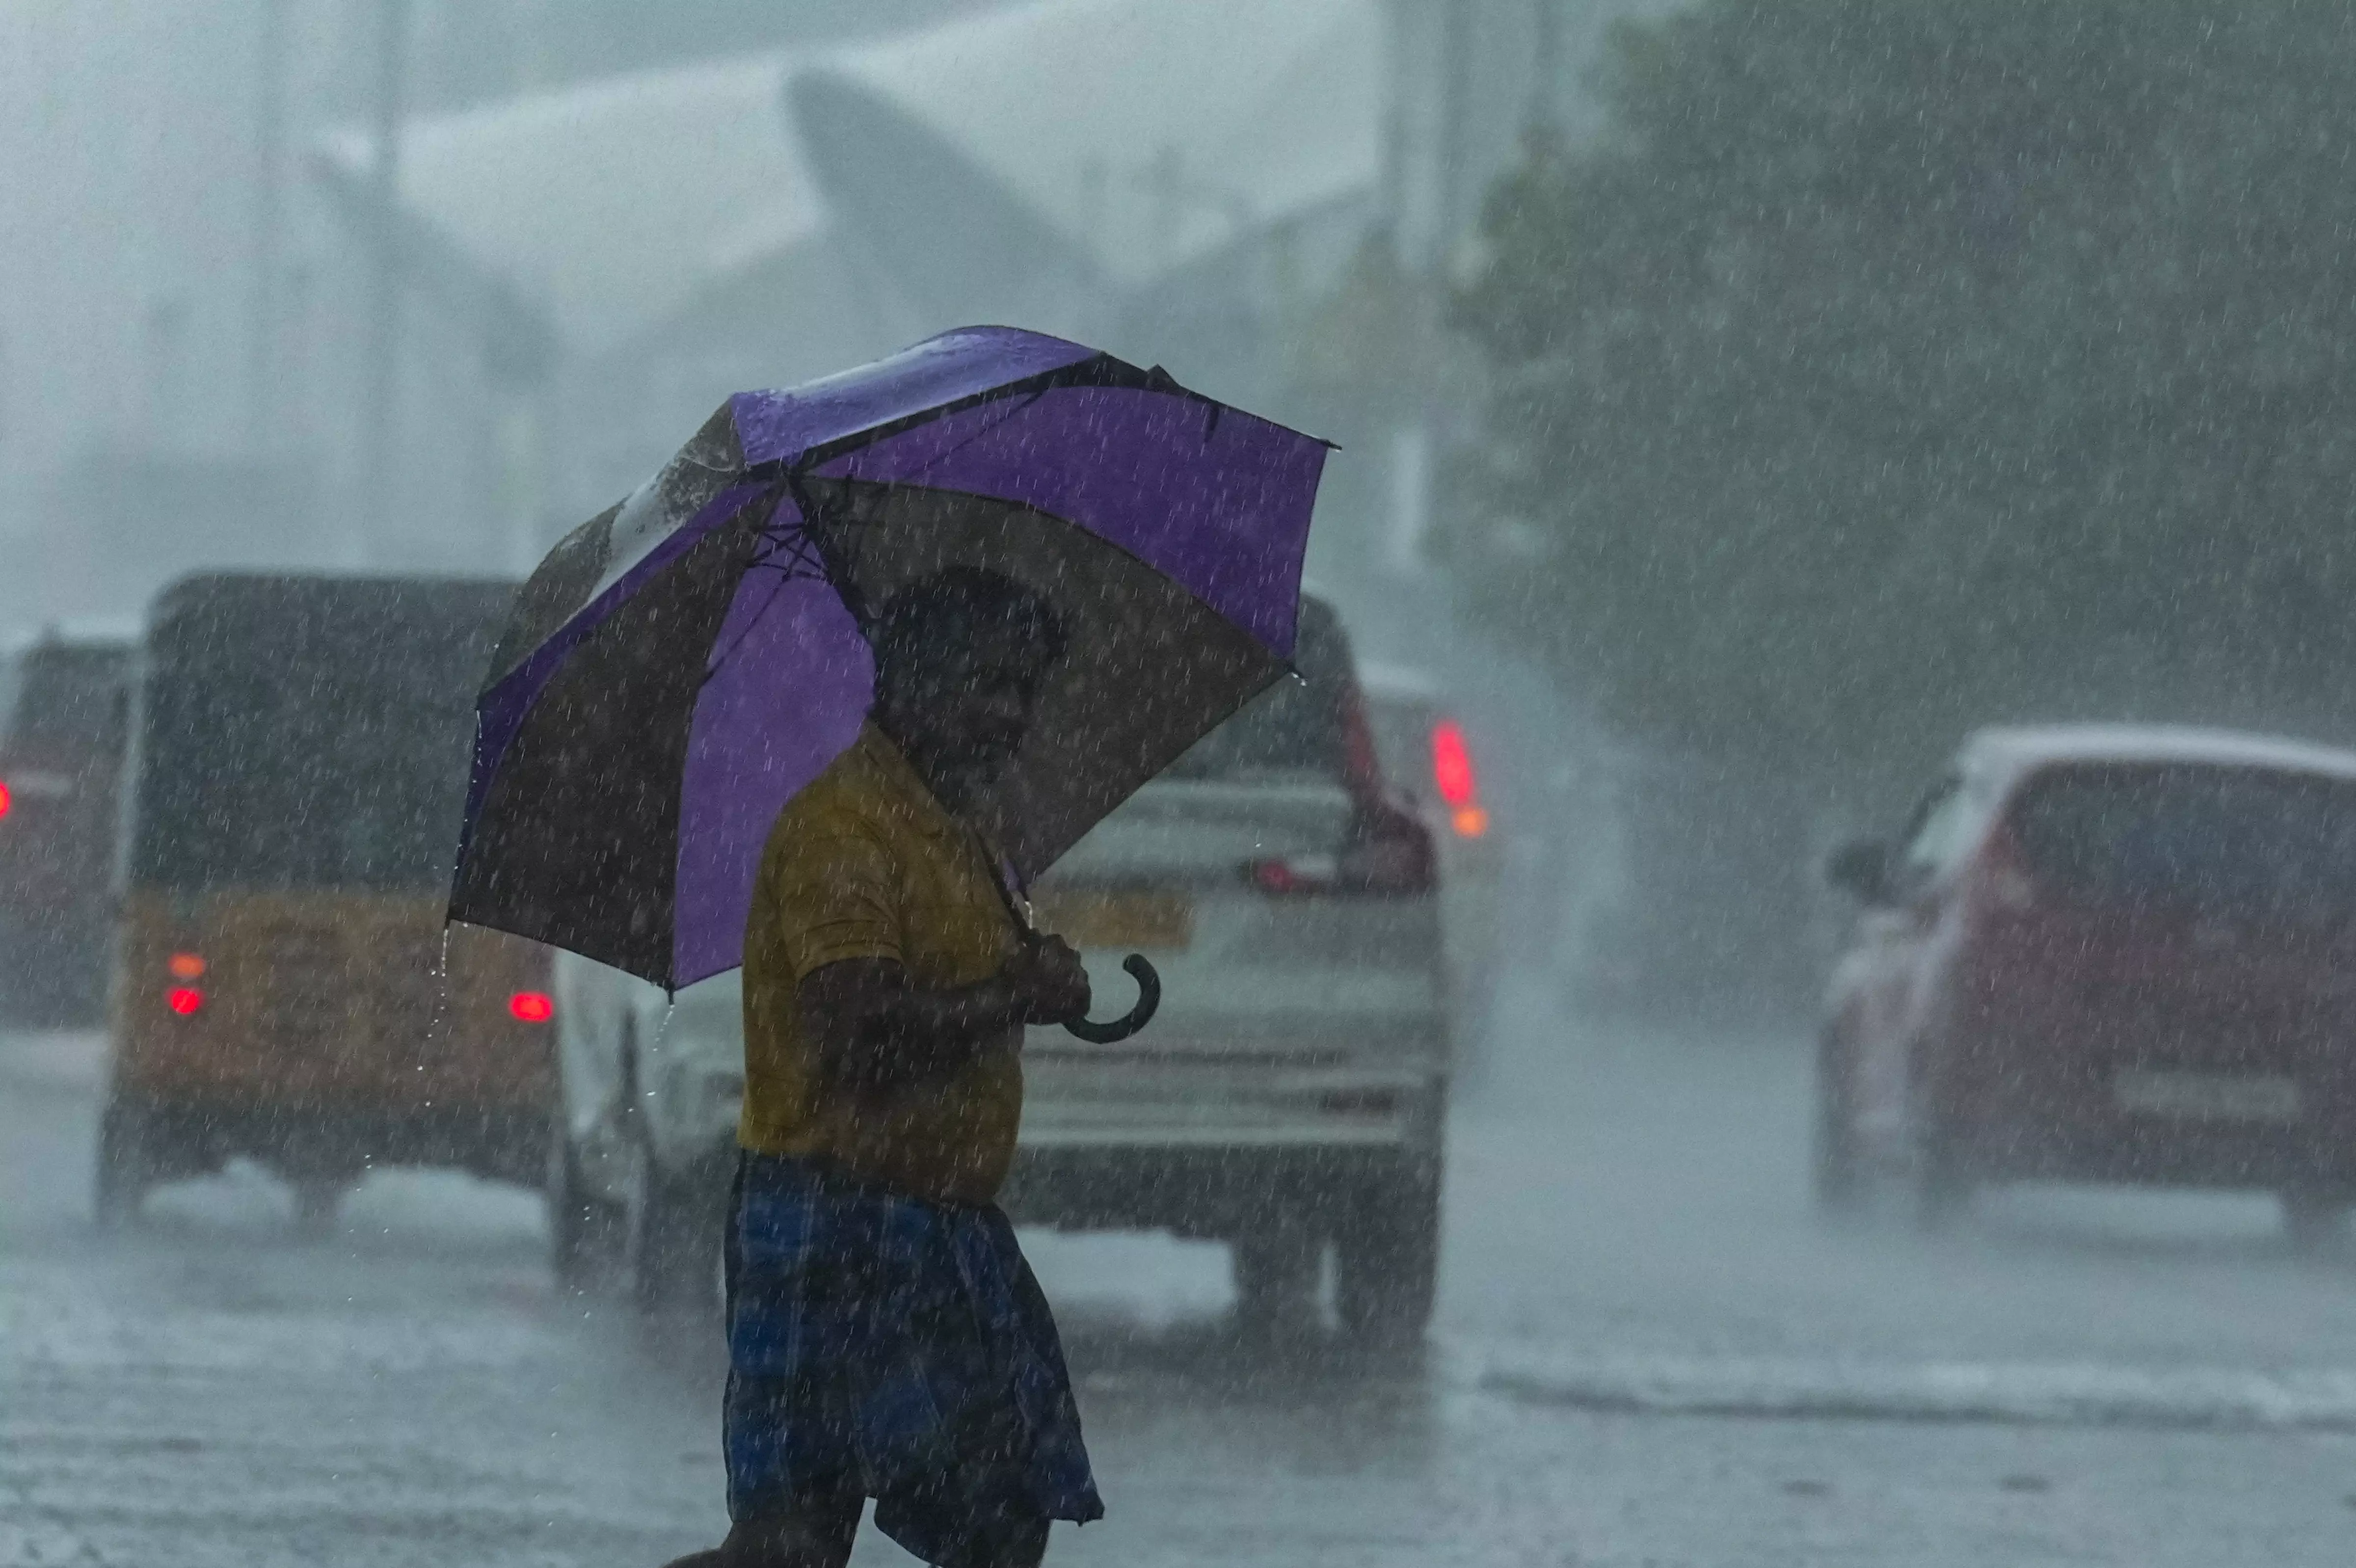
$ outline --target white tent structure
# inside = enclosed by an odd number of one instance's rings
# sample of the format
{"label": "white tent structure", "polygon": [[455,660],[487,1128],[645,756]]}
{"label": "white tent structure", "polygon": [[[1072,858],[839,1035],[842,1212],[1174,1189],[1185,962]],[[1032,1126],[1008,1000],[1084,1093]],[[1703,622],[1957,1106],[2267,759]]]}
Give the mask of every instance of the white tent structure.
{"label": "white tent structure", "polygon": [[[403,133],[398,189],[410,219],[504,297],[539,314],[564,359],[594,359],[640,341],[734,280],[866,235],[856,257],[865,298],[807,297],[793,313],[821,339],[837,341],[847,310],[890,339],[954,323],[926,318],[941,301],[907,297],[899,262],[923,270],[916,237],[894,208],[917,189],[937,210],[945,176],[958,176],[957,212],[936,211],[926,251],[954,254],[970,281],[969,312],[1025,304],[1023,271],[1049,252],[1087,290],[1125,296],[1269,230],[1365,199],[1380,171],[1383,16],[1379,0],[1034,0],[931,30],[809,55],[774,54],[625,78],[412,123]],[[330,144],[322,169],[349,199],[364,193],[372,153],[356,134]],[[971,253],[994,238],[1001,254]]]}
{"label": "white tent structure", "polygon": [[1042,0],[913,36],[838,52],[813,69],[871,93],[957,149],[1094,261],[1115,286],[1133,290],[1272,225],[1367,195],[1379,181],[1384,91],[1383,16],[1374,0]]}
{"label": "white tent structure", "polygon": [[[1385,11],[1380,0],[1028,0],[933,28],[841,48],[777,52],[636,75],[413,122],[403,129],[397,184],[402,266],[447,343],[474,344],[485,424],[503,429],[498,490],[519,561],[535,554],[554,519],[596,508],[661,460],[730,390],[807,379],[969,321],[1006,321],[1082,337],[1244,400],[1261,396],[1282,305],[1356,244],[1382,182]],[[370,141],[352,133],[324,147],[318,171],[361,235],[372,233]],[[453,440],[454,402],[428,396],[409,419],[411,444]]]}
{"label": "white tent structure", "polygon": [[[402,132],[399,188],[405,208],[434,237],[542,318],[568,356],[594,356],[635,338],[680,308],[713,280],[749,261],[824,240],[828,226],[821,194],[780,111],[792,64],[776,55],[637,76],[414,122]],[[327,147],[324,173],[354,198],[363,198],[374,158],[368,140],[355,133],[338,137]]]}

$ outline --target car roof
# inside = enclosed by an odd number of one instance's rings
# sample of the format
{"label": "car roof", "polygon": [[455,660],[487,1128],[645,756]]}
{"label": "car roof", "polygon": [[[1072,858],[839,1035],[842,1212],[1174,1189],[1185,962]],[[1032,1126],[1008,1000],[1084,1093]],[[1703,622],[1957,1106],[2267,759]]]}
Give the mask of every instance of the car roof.
{"label": "car roof", "polygon": [[91,617],[84,619],[52,620],[35,630],[16,634],[0,645],[0,656],[16,656],[48,648],[88,649],[95,651],[126,651],[138,638],[140,626],[136,617]]}
{"label": "car roof", "polygon": [[2046,766],[2067,763],[2187,763],[2261,768],[2356,779],[2356,751],[2291,738],[2201,727],[2100,723],[1989,728],[1974,732],[1966,741],[1959,756],[1965,768],[1987,768],[2015,778]]}
{"label": "car roof", "polygon": [[1358,670],[1361,688],[1370,699],[1380,700],[1437,702],[1442,697],[1439,682],[1426,672],[1407,666],[1361,661]]}

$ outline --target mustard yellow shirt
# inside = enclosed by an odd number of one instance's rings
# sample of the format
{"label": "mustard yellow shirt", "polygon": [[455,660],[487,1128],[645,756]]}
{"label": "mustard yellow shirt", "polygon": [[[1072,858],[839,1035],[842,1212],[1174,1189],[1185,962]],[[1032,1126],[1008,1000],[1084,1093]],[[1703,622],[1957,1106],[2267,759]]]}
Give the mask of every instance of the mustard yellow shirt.
{"label": "mustard yellow shirt", "polygon": [[1019,1026],[958,1069],[885,1090],[853,1093],[823,1085],[797,1002],[798,983],[823,965],[851,959],[896,959],[921,988],[969,987],[999,972],[1020,940],[980,837],[942,806],[893,743],[870,724],[856,742],[786,805],[766,839],[747,923],[743,985],[746,1078],[739,1141],[752,1151],[826,1158],[857,1176],[926,1199],[982,1204],[996,1196],[1012,1159],[1023,1106]]}

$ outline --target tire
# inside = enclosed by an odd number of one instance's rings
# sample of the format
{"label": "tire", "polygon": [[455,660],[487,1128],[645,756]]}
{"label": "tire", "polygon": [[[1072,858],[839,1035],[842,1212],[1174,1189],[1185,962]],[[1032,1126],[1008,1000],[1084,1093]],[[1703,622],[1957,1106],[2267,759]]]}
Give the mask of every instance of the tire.
{"label": "tire", "polygon": [[1913,1212],[1916,1228],[1929,1234],[1948,1231],[1968,1207],[1977,1183],[1956,1145],[1956,1139],[1943,1122],[1933,1122],[1923,1133],[1917,1147],[1913,1171]]}
{"label": "tire", "polygon": [[546,1157],[543,1194],[549,1234],[552,1272],[561,1287],[576,1292],[587,1287],[619,1250],[626,1218],[618,1206],[591,1194],[582,1179],[578,1157],[561,1112],[551,1118]]}
{"label": "tire", "polygon": [[1943,1107],[1947,1101],[1950,1056],[1944,1051],[1934,1052],[1923,1042],[1917,1042],[1909,1097],[1910,1189],[1914,1227],[1924,1234],[1945,1232],[1965,1212],[1980,1180],[1965,1132]]}
{"label": "tire", "polygon": [[334,1231],[344,1197],[354,1183],[349,1178],[335,1175],[305,1175],[287,1177],[294,1201],[294,1227],[298,1235],[307,1240],[323,1240]]}
{"label": "tire", "polygon": [[688,1313],[718,1316],[722,1297],[713,1282],[719,1279],[725,1187],[700,1168],[669,1170],[659,1160],[649,1131],[638,1071],[635,1019],[624,1019],[619,1063],[622,1134],[633,1147],[635,1166],[622,1218],[623,1260],[632,1301],[642,1317],[651,1319]]}
{"label": "tire", "polygon": [[1323,1248],[1316,1238],[1301,1227],[1272,1223],[1230,1240],[1229,1249],[1236,1299],[1235,1315],[1238,1325],[1252,1331],[1303,1326],[1314,1319]]}
{"label": "tire", "polygon": [[1400,1346],[1419,1342],[1430,1320],[1436,1297],[1440,1233],[1439,1182],[1419,1172],[1397,1172],[1367,1179],[1349,1199],[1336,1240],[1336,1308],[1344,1333],[1369,1345]]}
{"label": "tire", "polygon": [[2277,1194],[2285,1237],[2295,1251],[2304,1253],[2321,1253],[2340,1242],[2346,1235],[2350,1206],[2346,1198],[2339,1193],[2293,1187]]}
{"label": "tire", "polygon": [[97,1224],[102,1229],[117,1229],[136,1221],[144,1197],[155,1178],[147,1146],[145,1115],[142,1108],[111,1095],[101,1115],[95,1159],[93,1210]]}
{"label": "tire", "polygon": [[1818,1211],[1830,1216],[1855,1213],[1866,1198],[1867,1187],[1861,1154],[1857,1139],[1849,1075],[1849,1053],[1837,1029],[1826,1028],[1821,1039],[1816,1063],[1816,1097],[1812,1147],[1812,1190]]}
{"label": "tire", "polygon": [[701,1172],[667,1173],[649,1157],[644,1160],[628,1211],[626,1258],[633,1302],[642,1316],[652,1318],[687,1314],[717,1317],[721,1307],[719,1280],[724,1200],[718,1185]]}

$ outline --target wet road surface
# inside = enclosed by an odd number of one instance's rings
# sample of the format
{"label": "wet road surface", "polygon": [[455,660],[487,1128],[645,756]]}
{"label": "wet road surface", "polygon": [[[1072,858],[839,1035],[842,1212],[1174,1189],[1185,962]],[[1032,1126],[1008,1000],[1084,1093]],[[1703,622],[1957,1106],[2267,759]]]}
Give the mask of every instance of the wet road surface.
{"label": "wet road surface", "polygon": [[[1254,1344],[1228,1330],[1223,1254],[1150,1237],[1025,1238],[1063,1319],[1111,1518],[1057,1536],[1056,1563],[1390,1564],[2340,1564],[2356,1560],[2356,1248],[2303,1259],[2282,1245],[2264,1200],[2031,1193],[1990,1198],[1954,1236],[1917,1239],[1893,1220],[1832,1232],[1815,1225],[1804,1205],[1805,1052],[1798,1041],[1682,1040],[1531,1024],[1510,1035],[1455,1124],[1442,1325],[1420,1362],[1364,1361],[1320,1339]],[[354,1195],[328,1239],[297,1240],[277,1185],[250,1169],[157,1193],[138,1231],[102,1236],[88,1222],[87,1175],[99,1070],[89,1038],[0,1039],[0,1565],[648,1565],[717,1537],[721,1518],[714,1347],[691,1325],[648,1338],[613,1296],[560,1295],[541,1267],[539,1207],[530,1195],[440,1173],[380,1172]],[[908,1561],[871,1535],[858,1563]]]}

